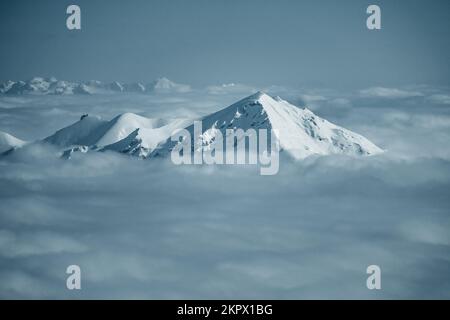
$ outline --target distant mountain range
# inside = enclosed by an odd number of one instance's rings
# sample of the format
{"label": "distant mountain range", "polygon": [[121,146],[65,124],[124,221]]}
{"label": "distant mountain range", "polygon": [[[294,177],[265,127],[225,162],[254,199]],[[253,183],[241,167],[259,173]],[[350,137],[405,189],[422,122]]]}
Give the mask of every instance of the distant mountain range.
{"label": "distant mountain range", "polygon": [[189,92],[191,89],[189,85],[176,83],[166,78],[160,78],[148,84],[138,83],[122,83],[117,81],[109,83],[93,80],[82,82],[74,82],[55,79],[57,78],[46,78],[36,77],[27,81],[12,81],[10,80],[0,84],[0,94],[15,95],[30,94],[53,95],[95,94],[96,93],[121,92],[150,93],[180,93]]}
{"label": "distant mountain range", "polygon": [[[302,159],[312,155],[319,155],[342,154],[354,156],[368,156],[381,153],[383,150],[364,137],[358,134],[329,122],[321,118],[306,108],[299,108],[278,97],[274,98],[262,92],[258,92],[241,100],[226,108],[201,118],[202,130],[201,138],[204,146],[209,147],[214,144],[219,131],[225,138],[227,129],[241,129],[245,131],[249,129],[274,129],[281,149],[291,156],[296,159]],[[167,120],[163,119],[147,118],[131,113],[124,113],[108,121],[94,116],[84,115],[75,123],[59,130],[52,135],[44,139],[32,143],[47,143],[55,146],[60,149],[64,158],[70,158],[74,152],[113,151],[143,158],[163,157],[168,155],[178,142],[171,141],[171,136],[175,130],[186,129],[193,139],[194,133],[193,120],[181,119]],[[2,150],[19,148],[26,143],[3,132],[0,136],[4,141]]]}

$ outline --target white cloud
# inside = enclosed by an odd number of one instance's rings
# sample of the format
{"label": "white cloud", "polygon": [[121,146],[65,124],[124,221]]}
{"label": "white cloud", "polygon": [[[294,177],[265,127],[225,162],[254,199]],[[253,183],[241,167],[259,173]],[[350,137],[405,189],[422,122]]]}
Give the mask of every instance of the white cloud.
{"label": "white cloud", "polygon": [[208,86],[206,89],[209,94],[218,95],[229,94],[234,93],[251,94],[259,90],[255,89],[257,88],[251,86],[237,83],[227,83],[229,84],[216,85]]}
{"label": "white cloud", "polygon": [[66,236],[64,236],[51,232],[42,231],[36,232],[27,232],[21,235],[17,235],[9,230],[0,230],[0,255],[7,257],[14,257],[29,256],[51,254],[55,254],[67,252],[82,252],[86,250],[86,247],[81,244],[77,241]]}
{"label": "white cloud", "polygon": [[304,100],[307,104],[314,102],[322,101],[326,101],[328,99],[323,96],[319,95],[302,94],[301,96],[300,94],[300,98]]}
{"label": "white cloud", "polygon": [[450,104],[450,95],[442,94],[435,94],[428,97],[426,98],[430,101],[437,104]]}
{"label": "white cloud", "polygon": [[360,96],[368,98],[382,98],[399,99],[404,98],[419,97],[424,95],[420,92],[416,91],[411,91],[403,90],[395,88],[377,87],[370,87],[372,88],[365,89],[360,91]]}
{"label": "white cloud", "polygon": [[331,105],[337,106],[340,107],[350,107],[351,105],[351,100],[346,98],[336,98],[329,101]]}

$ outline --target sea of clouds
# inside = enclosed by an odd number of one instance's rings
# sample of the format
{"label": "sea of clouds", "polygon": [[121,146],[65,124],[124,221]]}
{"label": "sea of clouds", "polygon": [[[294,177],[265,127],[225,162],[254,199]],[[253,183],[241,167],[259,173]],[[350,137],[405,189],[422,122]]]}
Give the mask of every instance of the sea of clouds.
{"label": "sea of clouds", "polygon": [[[254,166],[176,166],[165,160],[140,160],[113,153],[75,154],[71,160],[58,159],[58,151],[49,146],[30,145],[0,160],[0,298],[272,298],[276,299],[313,298],[450,298],[450,123],[449,90],[422,86],[398,88],[368,88],[344,94],[328,89],[288,89],[274,86],[265,90],[300,106],[306,105],[320,116],[363,135],[388,151],[381,156],[363,158],[333,156],[294,161],[281,154],[279,174],[262,177]],[[149,117],[176,118],[195,118],[220,109],[256,91],[252,86],[228,84],[181,94],[108,94],[88,96],[0,96],[0,129],[28,141],[40,139],[77,120],[84,112],[110,119],[122,112],[133,112]],[[66,290],[66,267],[73,264],[80,265],[82,273],[82,288],[79,292]],[[380,265],[382,272],[382,291],[366,289],[366,267],[373,264]]]}

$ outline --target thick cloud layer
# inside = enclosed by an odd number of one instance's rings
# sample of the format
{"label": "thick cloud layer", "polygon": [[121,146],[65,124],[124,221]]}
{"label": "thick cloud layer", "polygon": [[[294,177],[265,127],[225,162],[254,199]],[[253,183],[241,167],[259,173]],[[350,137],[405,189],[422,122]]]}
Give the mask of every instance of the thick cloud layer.
{"label": "thick cloud layer", "polygon": [[[337,156],[313,158],[297,163],[282,156],[279,175],[261,177],[257,168],[250,166],[175,166],[167,161],[143,161],[112,153],[75,154],[70,161],[60,160],[50,146],[28,146],[0,160],[0,298],[444,298],[450,298],[450,224],[448,191],[450,187],[450,112],[444,103],[433,103],[425,96],[395,98],[363,97],[358,94],[339,95],[331,91],[311,91],[289,97],[294,104],[309,98],[319,115],[364,135],[389,151],[381,156],[357,159]],[[40,138],[73,121],[86,112],[110,118],[120,112],[138,112],[147,116],[198,116],[229,104],[236,98],[231,94],[214,92],[211,96],[188,94],[177,96],[40,97],[4,98],[0,100],[0,129],[26,139]],[[366,267],[373,264],[380,265],[382,272],[382,291],[371,291],[366,288]],[[82,291],[66,290],[66,266],[78,264],[82,271]]]}

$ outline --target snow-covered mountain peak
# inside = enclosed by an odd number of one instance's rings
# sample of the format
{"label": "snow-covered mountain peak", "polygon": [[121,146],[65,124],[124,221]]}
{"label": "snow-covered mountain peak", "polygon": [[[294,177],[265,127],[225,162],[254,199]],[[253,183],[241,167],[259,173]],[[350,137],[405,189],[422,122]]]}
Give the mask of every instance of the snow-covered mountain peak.
{"label": "snow-covered mountain peak", "polygon": [[261,91],[259,91],[255,93],[244,98],[233,104],[233,105],[237,106],[238,105],[246,105],[251,106],[258,105],[262,105],[266,102],[267,102],[274,99],[273,98],[267,94]]}
{"label": "snow-covered mountain peak", "polygon": [[143,157],[156,147],[157,144],[171,135],[173,131],[187,126],[192,121],[183,119],[168,120],[157,118],[148,118],[129,112],[118,115],[109,121],[103,120],[98,117],[86,115],[82,115],[80,120],[60,130],[42,141],[67,149],[64,153],[64,158],[69,158],[73,152],[86,152],[89,150],[111,150],[136,155]]}
{"label": "snow-covered mountain peak", "polygon": [[44,139],[44,141],[62,147],[68,147],[81,145],[86,146],[95,146],[100,147],[112,144],[126,137],[131,133],[138,128],[152,128],[161,124],[161,119],[149,119],[133,113],[125,113],[117,116],[111,120],[107,121],[95,116],[84,115],[75,123],[58,131],[54,134]]}
{"label": "snow-covered mountain peak", "polygon": [[110,150],[133,155],[143,158],[147,157],[156,147],[160,142],[170,137],[173,132],[187,126],[192,121],[184,119],[176,119],[168,121],[160,119],[147,119],[146,127],[141,125],[124,138],[114,143],[105,146],[102,151]]}
{"label": "snow-covered mountain peak", "polygon": [[[295,158],[302,159],[311,155],[325,155],[338,153],[352,155],[371,155],[383,152],[380,148],[362,136],[351,131],[331,123],[321,118],[308,109],[301,109],[280,98],[276,99],[262,92],[257,92],[235,103],[228,107],[201,119],[202,125],[202,137],[203,145],[210,147],[214,142],[218,131],[226,138],[228,129],[257,130],[262,129],[273,130],[281,148]],[[178,142],[168,140],[159,145],[152,155],[159,156],[168,154]],[[187,128],[193,138],[194,126],[192,125]]]}
{"label": "snow-covered mountain peak", "polygon": [[251,100],[255,100],[258,101],[264,97],[271,97],[269,96],[264,92],[262,91],[257,91],[257,92],[243,99]]}
{"label": "snow-covered mountain peak", "polygon": [[111,122],[116,124],[119,123],[126,123],[135,122],[140,123],[143,121],[145,121],[149,119],[133,113],[129,112],[127,112],[125,113],[120,114],[111,120]]}

